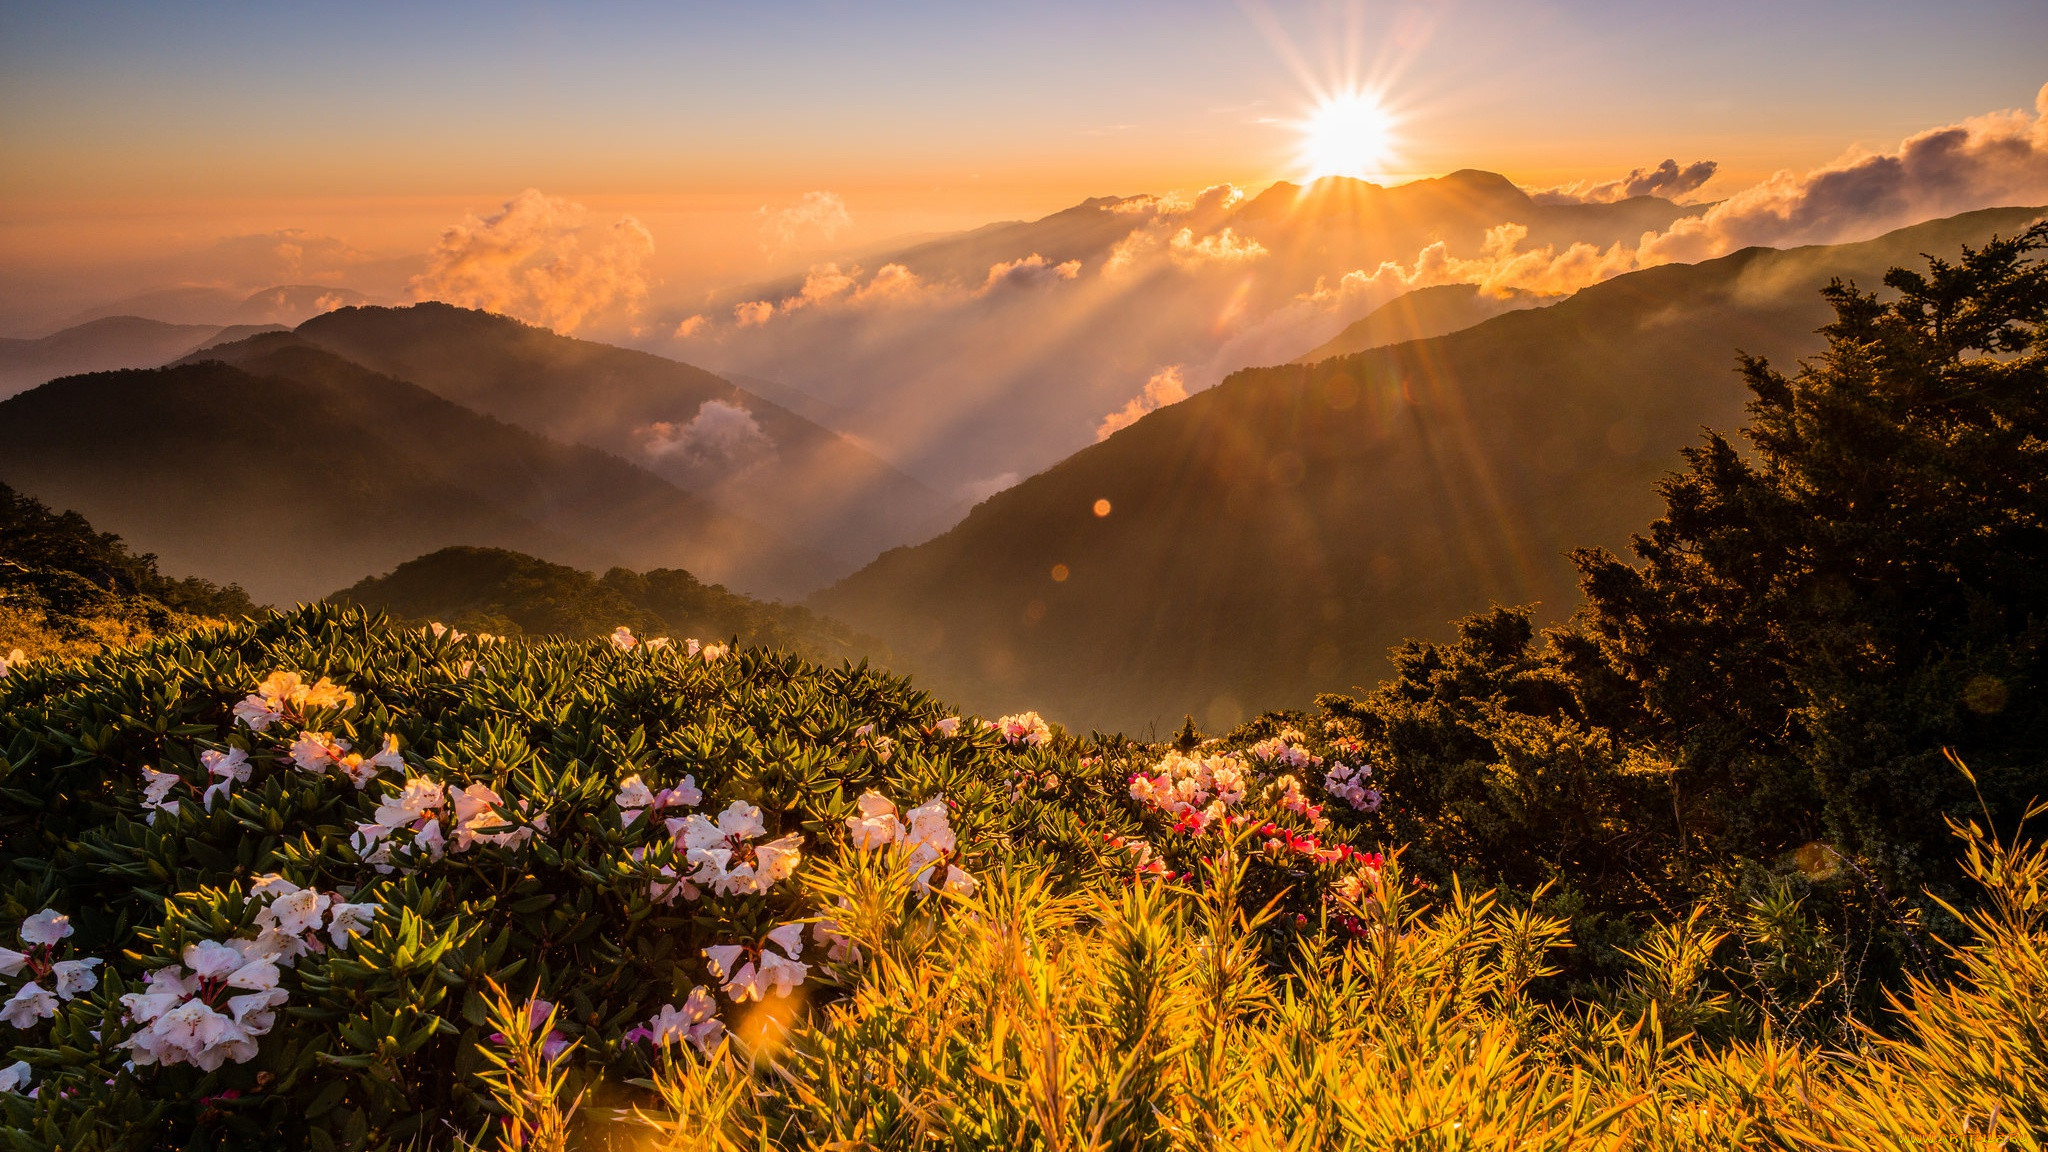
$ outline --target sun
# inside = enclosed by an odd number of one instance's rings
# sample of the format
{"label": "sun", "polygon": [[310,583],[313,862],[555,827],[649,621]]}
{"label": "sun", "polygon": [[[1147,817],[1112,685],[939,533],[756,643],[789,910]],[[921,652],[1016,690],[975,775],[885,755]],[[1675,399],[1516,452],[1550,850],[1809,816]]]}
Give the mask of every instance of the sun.
{"label": "sun", "polygon": [[1363,177],[1382,174],[1393,150],[1394,121],[1374,95],[1362,91],[1340,92],[1322,100],[1300,124],[1301,144],[1299,159],[1308,180],[1329,176]]}

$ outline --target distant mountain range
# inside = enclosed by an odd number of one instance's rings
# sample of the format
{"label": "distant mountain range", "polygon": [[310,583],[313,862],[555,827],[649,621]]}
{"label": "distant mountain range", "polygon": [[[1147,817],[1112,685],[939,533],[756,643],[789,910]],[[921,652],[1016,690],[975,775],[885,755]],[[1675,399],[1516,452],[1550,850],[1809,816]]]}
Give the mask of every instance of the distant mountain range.
{"label": "distant mountain range", "polygon": [[113,369],[154,367],[216,343],[240,339],[275,326],[240,325],[225,327],[209,324],[175,324],[132,316],[114,316],[86,321],[38,339],[0,339],[0,397],[60,376]]}
{"label": "distant mountain range", "polygon": [[1523,254],[1540,271],[1546,247],[1630,245],[1698,209],[1647,196],[1608,204],[1539,205],[1502,175],[1467,170],[1392,187],[1333,177],[1304,187],[1280,182],[1251,197],[1224,186],[1184,199],[1141,196],[1095,198],[1035,221],[997,224],[722,294],[704,307],[659,312],[637,344],[726,374],[773,381],[902,468],[943,492],[977,498],[1092,443],[1106,415],[1121,410],[1160,372],[1172,370],[1192,392],[1239,368],[1293,359],[1409,289],[1444,283],[1454,263]]}
{"label": "distant mountain range", "polygon": [[1034,706],[1072,726],[1164,730],[1187,712],[1210,727],[1380,678],[1388,648],[1406,636],[1448,637],[1449,621],[1494,602],[1537,603],[1546,619],[1569,615],[1578,599],[1567,550],[1590,544],[1621,548],[1660,507],[1652,486],[1703,426],[1737,427],[1746,396],[1733,370],[1738,349],[1784,363],[1821,346],[1813,331],[1832,315],[1816,292],[1836,275],[1875,285],[1886,268],[2022,229],[2041,209],[1986,210],[1901,230],[1867,243],[1777,251],[1751,248],[1705,264],[1656,267],[1599,284],[1549,307],[1511,312],[1457,332],[1315,363],[1249,370],[1156,413],[981,504],[957,527],[922,546],[895,550],[811,601],[823,611],[892,643],[938,690],[981,710]]}
{"label": "distant mountain range", "polygon": [[717,581],[789,594],[793,573],[824,567],[823,558],[718,510],[646,470],[586,446],[566,445],[474,412],[412,384],[370,371],[325,351],[287,341],[231,365],[218,360],[60,379],[0,403],[0,479],[59,508],[73,508],[174,568],[241,584],[258,600],[285,604],[317,597],[358,577],[453,543],[492,545],[561,558],[585,566],[683,567]]}

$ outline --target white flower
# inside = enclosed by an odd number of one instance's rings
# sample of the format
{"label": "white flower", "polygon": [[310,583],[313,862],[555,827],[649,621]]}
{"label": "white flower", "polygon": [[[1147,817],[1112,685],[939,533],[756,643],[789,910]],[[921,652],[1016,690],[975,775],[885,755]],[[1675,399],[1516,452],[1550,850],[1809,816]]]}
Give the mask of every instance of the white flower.
{"label": "white flower", "polygon": [[203,751],[200,756],[201,763],[210,775],[244,783],[249,779],[252,767],[247,752],[237,747],[225,752],[210,750]]}
{"label": "white flower", "polygon": [[667,637],[657,637],[643,642],[644,648],[651,651],[656,650],[665,649],[671,646],[671,640]]}
{"label": "white flower", "polygon": [[628,826],[654,804],[654,794],[636,773],[622,780],[614,802],[621,809],[620,818],[622,827]]}
{"label": "white flower", "polygon": [[956,735],[961,723],[961,716],[950,716],[936,722],[933,727],[935,731],[944,736],[949,737]]}
{"label": "white flower", "polygon": [[786,995],[805,980],[809,967],[796,959],[801,954],[803,925],[796,923],[781,926],[769,933],[767,939],[774,947],[763,946],[754,958],[748,958],[751,950],[741,945],[718,945],[706,947],[703,952],[709,961],[713,976],[721,980],[726,993],[736,1001],[760,1000],[771,994]]}
{"label": "white flower", "polygon": [[997,731],[1012,746],[1020,745],[1041,746],[1051,738],[1050,728],[1035,710],[1020,714],[1007,715],[987,726]]}
{"label": "white flower", "polygon": [[827,960],[833,964],[858,963],[862,958],[862,952],[852,939],[839,931],[839,921],[832,919],[821,919],[812,925],[813,940],[827,951]]}
{"label": "white flower", "polygon": [[628,627],[621,625],[609,636],[609,641],[614,648],[620,651],[627,651],[635,647],[638,642],[631,633]]}
{"label": "white flower", "polygon": [[706,664],[719,662],[728,655],[728,646],[721,643],[717,643],[704,646],[698,653]]}
{"label": "white flower", "polygon": [[233,707],[233,716],[254,732],[261,733],[274,723],[282,719],[284,714],[281,708],[274,705],[278,702],[267,700],[260,695],[251,694]]}
{"label": "white flower", "polygon": [[83,958],[56,962],[51,967],[51,973],[54,978],[55,993],[60,1000],[69,1000],[98,986],[98,976],[92,969],[104,962],[98,958]]}
{"label": "white flower", "polygon": [[335,760],[360,792],[383,771],[403,771],[404,763],[399,751],[398,736],[388,733],[384,736],[381,749],[376,753],[367,757],[352,752],[336,756]]}
{"label": "white flower", "polygon": [[335,902],[330,906],[328,931],[335,947],[344,949],[348,948],[354,935],[362,934],[381,909],[375,903],[351,903]]}
{"label": "white flower", "polygon": [[272,918],[280,931],[293,936],[298,936],[318,929],[332,901],[330,897],[312,889],[301,889],[295,892],[275,898],[264,911]]}
{"label": "white flower", "polygon": [[28,945],[53,945],[74,933],[67,916],[57,913],[52,909],[46,908],[24,919],[20,929],[20,939]]}
{"label": "white flower", "polygon": [[350,747],[348,741],[336,739],[323,732],[302,732],[293,743],[289,755],[301,771],[316,775],[323,774],[331,766],[337,764]]}
{"label": "white flower", "polygon": [[27,954],[0,946],[0,976],[11,977],[18,975],[23,969],[29,959]]}
{"label": "white flower", "polygon": [[873,791],[866,791],[856,801],[860,814],[846,820],[855,847],[862,850],[877,850],[894,844],[903,835],[903,827],[893,802]]}
{"label": "white flower", "polygon": [[[0,1092],[17,1093],[30,1082],[33,1068],[25,1061],[18,1061],[0,1070]],[[18,659],[20,650],[16,650],[15,655]]]}
{"label": "white flower", "polygon": [[702,802],[702,794],[693,775],[687,775],[676,785],[655,795],[655,808],[680,807],[693,807]]}
{"label": "white flower", "polygon": [[157,811],[166,812],[175,815],[179,811],[180,801],[167,798],[170,790],[182,782],[182,777],[176,773],[163,771],[144,765],[140,770],[144,786],[143,807],[149,812],[146,821],[153,824]]}
{"label": "white flower", "polygon": [[300,891],[299,886],[276,873],[261,875],[252,882],[250,891],[252,897],[281,897]]}
{"label": "white flower", "polygon": [[658,1046],[664,1047],[680,1041],[688,1041],[707,1055],[723,1036],[724,1028],[716,1013],[716,1002],[705,986],[695,986],[691,991],[682,1009],[678,1010],[671,1004],[666,1004],[644,1027],[649,1039]]}
{"label": "white flower", "polygon": [[18,1029],[26,1029],[34,1026],[40,1020],[55,1016],[59,1001],[54,993],[33,981],[24,985],[0,1007],[0,1019]]}
{"label": "white flower", "polygon": [[478,842],[517,848],[533,836],[535,827],[516,827],[495,810],[503,805],[503,799],[492,789],[480,783],[471,783],[461,792],[452,794],[455,818],[455,850],[461,852]]}
{"label": "white flower", "polygon": [[441,639],[445,636],[450,643],[458,643],[465,638],[465,634],[457,630],[450,629],[438,622],[433,622],[427,627],[435,639]]}

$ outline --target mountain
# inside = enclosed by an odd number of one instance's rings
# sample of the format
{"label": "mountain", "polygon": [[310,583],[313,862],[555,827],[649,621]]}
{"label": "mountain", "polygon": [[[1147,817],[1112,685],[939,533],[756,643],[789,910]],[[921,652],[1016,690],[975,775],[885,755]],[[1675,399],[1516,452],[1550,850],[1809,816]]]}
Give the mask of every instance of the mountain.
{"label": "mountain", "polygon": [[[566,337],[501,316],[428,302],[407,308],[357,307],[328,312],[299,325],[292,339],[424,388],[448,400],[562,442],[593,446],[632,462],[693,493],[726,514],[762,524],[776,537],[803,542],[815,555],[804,568],[783,573],[778,586],[813,589],[862,564],[887,547],[925,538],[950,523],[952,504],[840,434],[707,372],[654,355]],[[209,350],[202,355],[234,362],[272,350],[276,337]]]}
{"label": "mountain", "polygon": [[154,555],[135,555],[117,535],[99,531],[77,512],[56,513],[41,502],[0,484],[0,629],[0,656],[21,648],[31,659],[47,655],[66,657],[90,655],[108,647],[138,643],[160,633],[211,620],[235,619],[258,611],[240,587],[221,587],[199,577],[171,578],[159,571]]}
{"label": "mountain", "polygon": [[1191,713],[1208,726],[1380,679],[1390,647],[1406,636],[1448,638],[1448,622],[1493,602],[1537,603],[1543,619],[1567,616],[1579,600],[1566,550],[1596,544],[1618,549],[1660,509],[1654,484],[1701,428],[1738,425],[1746,395],[1734,371],[1737,349],[1785,363],[1820,347],[1814,330],[1832,316],[1816,291],[1837,275],[1874,285],[1887,267],[2022,229],[2041,209],[1992,209],[1908,228],[1866,243],[1779,251],[1752,248],[1700,265],[1658,267],[1615,278],[1550,307],[1508,313],[1455,333],[1306,365],[1251,369],[1156,413],[980,505],[955,529],[920,547],[896,550],[810,601],[823,612],[884,638],[938,688],[982,709],[1036,707],[1071,725],[1138,730]]}
{"label": "mountain", "polygon": [[413,384],[381,375],[283,335],[271,335],[267,352],[244,345],[238,366],[214,361],[59,379],[0,403],[0,480],[57,506],[72,507],[173,567],[239,583],[258,599],[281,603],[312,599],[360,575],[451,544],[494,545],[587,566],[683,567],[713,580],[776,595],[794,590],[780,580],[823,563],[815,554],[782,542],[762,528],[723,514],[644,469],[586,446],[562,444],[463,408]]}
{"label": "mountain", "polygon": [[57,377],[92,371],[158,366],[182,355],[216,336],[222,329],[216,325],[173,324],[134,316],[111,316],[78,324],[37,339],[0,339],[0,395],[6,395]]}
{"label": "mountain", "polygon": [[1506,312],[1543,306],[1564,298],[1512,288],[1500,294],[1486,293],[1476,284],[1447,284],[1416,289],[1394,299],[1344,329],[1339,335],[1294,361],[1298,363],[1309,363],[1393,344],[1433,337],[1466,328]]}
{"label": "mountain", "polygon": [[624,624],[640,637],[698,638],[709,644],[735,639],[742,645],[781,648],[823,664],[884,658],[881,643],[799,606],[765,602],[700,582],[686,570],[658,569],[642,573],[614,567],[601,576],[504,549],[451,547],[405,562],[385,575],[366,577],[327,599],[377,609],[413,624],[440,622],[471,632],[597,638]]}
{"label": "mountain", "polygon": [[128,296],[76,314],[64,322],[68,327],[111,316],[134,316],[181,324],[210,324],[217,328],[241,324],[258,325],[295,324],[321,312],[339,307],[366,304],[371,299],[360,291],[333,285],[277,285],[247,294],[220,288],[195,286],[161,289]]}
{"label": "mountain", "polygon": [[1470,170],[1389,187],[1343,178],[1273,185],[1254,195],[1223,185],[1186,197],[1098,197],[1036,220],[1001,223],[726,293],[699,307],[659,313],[636,344],[733,376],[771,380],[817,401],[808,411],[845,413],[833,423],[922,481],[955,497],[991,490],[1048,466],[1096,439],[1110,414],[1121,412],[1164,372],[1196,392],[1241,367],[1291,360],[1413,287],[1484,279],[1494,288],[1559,293],[1578,288],[1598,259],[1562,260],[1568,250],[1628,245],[1702,208],[1646,197],[1605,204],[1540,205],[1503,176]]}

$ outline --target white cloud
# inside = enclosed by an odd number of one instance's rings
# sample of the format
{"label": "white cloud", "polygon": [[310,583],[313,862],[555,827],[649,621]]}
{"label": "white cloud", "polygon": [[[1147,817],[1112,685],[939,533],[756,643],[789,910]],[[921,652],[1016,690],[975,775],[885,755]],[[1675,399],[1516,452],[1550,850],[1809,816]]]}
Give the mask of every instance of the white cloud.
{"label": "white cloud", "polygon": [[409,282],[414,300],[432,299],[506,314],[571,333],[589,317],[616,307],[633,310],[648,290],[642,265],[654,252],[651,234],[634,217],[624,217],[606,228],[593,230],[584,224],[584,208],[528,188],[488,218],[471,216],[445,230],[430,255],[427,269]]}
{"label": "white cloud", "polygon": [[1131,398],[1123,408],[1104,417],[1098,426],[1095,436],[1098,442],[1129,426],[1151,412],[1163,407],[1186,399],[1188,394],[1180,365],[1172,365],[1161,369],[1150,377],[1138,395]]}

